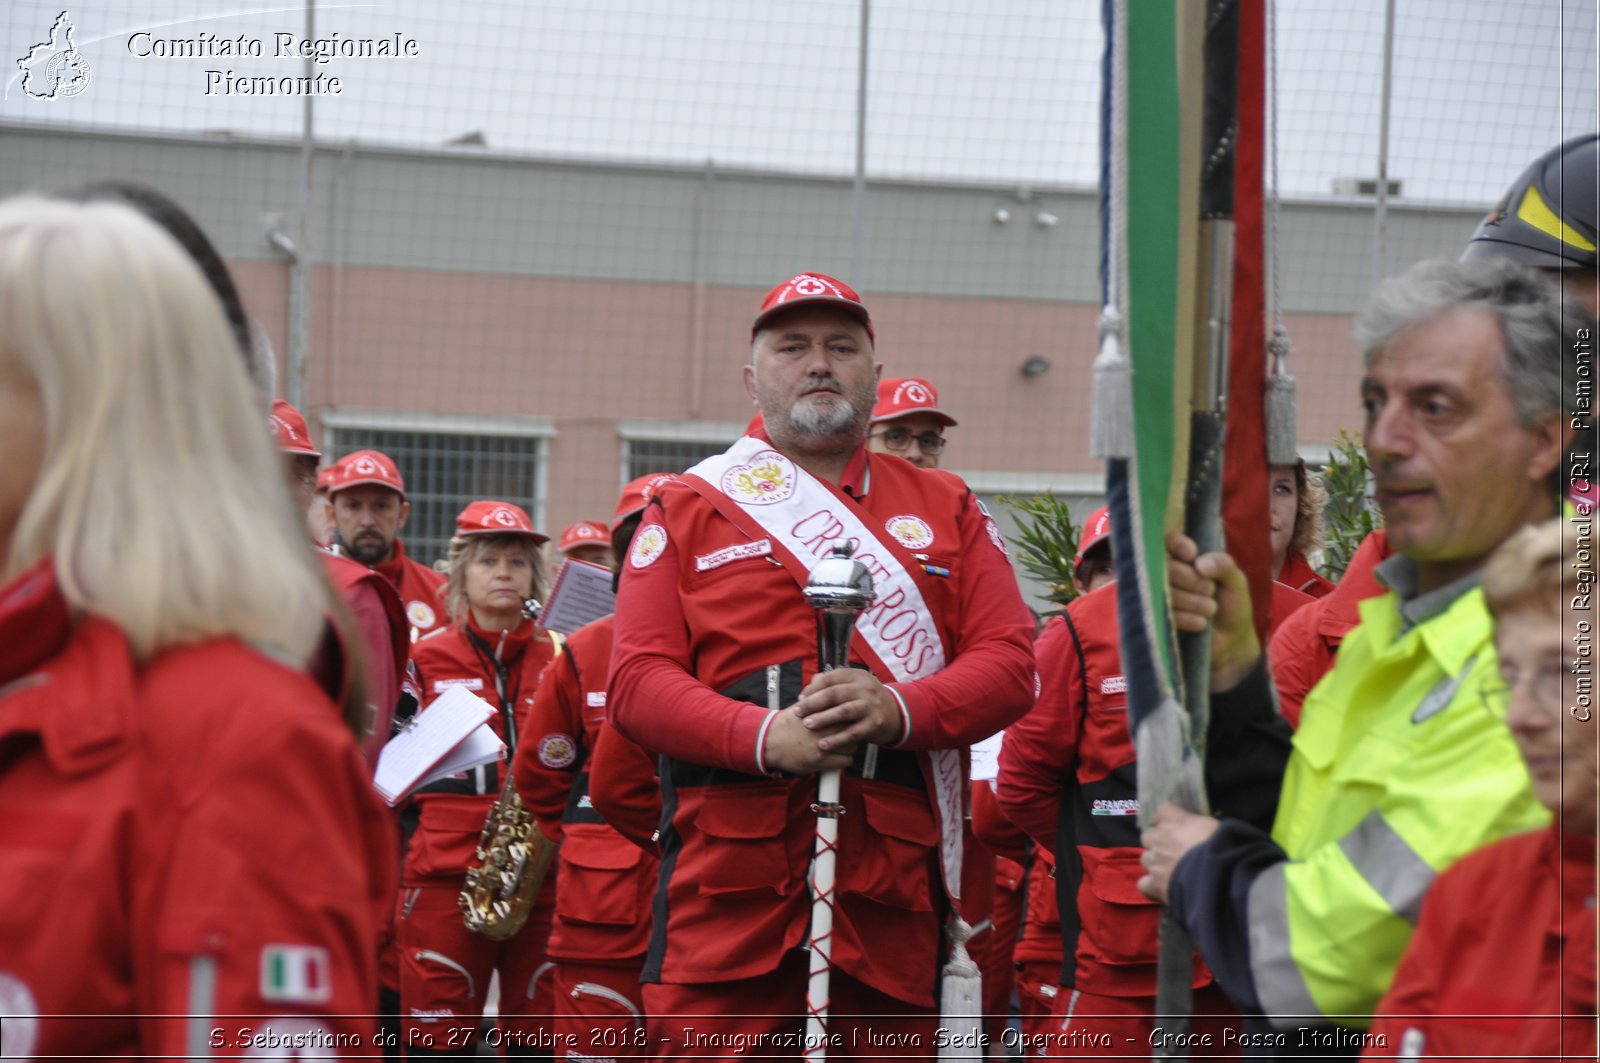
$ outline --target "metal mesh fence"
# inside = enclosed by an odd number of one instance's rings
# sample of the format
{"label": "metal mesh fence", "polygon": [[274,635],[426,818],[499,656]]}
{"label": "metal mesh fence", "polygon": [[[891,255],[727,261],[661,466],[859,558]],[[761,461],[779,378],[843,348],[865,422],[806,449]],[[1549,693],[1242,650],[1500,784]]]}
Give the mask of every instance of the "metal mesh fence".
{"label": "metal mesh fence", "polygon": [[[930,377],[959,421],[943,460],[986,497],[1048,490],[1093,502],[1101,469],[1087,454],[1089,371],[1096,343],[1100,5],[1092,0],[821,0],[805,5],[743,0],[481,0],[446,6],[412,0],[243,12],[186,0],[59,5],[17,0],[0,12],[8,65],[0,111],[0,194],[117,176],[156,185],[191,210],[230,261],[250,307],[279,351],[279,390],[299,401],[331,455],[366,444],[388,448],[417,488],[410,538],[434,551],[462,501],[492,492],[527,505],[545,529],[610,513],[619,485],[633,474],[690,464],[744,424],[751,410],[740,380],[752,314],[768,286],[802,269],[834,273],[861,288],[873,313],[887,375]],[[1457,254],[1483,213],[1528,161],[1561,139],[1596,127],[1596,14],[1592,0],[1406,0],[1387,29],[1385,0],[1277,0],[1272,7],[1279,263],[1275,290],[1295,345],[1301,450],[1315,460],[1342,428],[1359,425],[1349,321],[1376,279],[1424,256]],[[1385,121],[1390,189],[1380,210],[1375,193]]]}

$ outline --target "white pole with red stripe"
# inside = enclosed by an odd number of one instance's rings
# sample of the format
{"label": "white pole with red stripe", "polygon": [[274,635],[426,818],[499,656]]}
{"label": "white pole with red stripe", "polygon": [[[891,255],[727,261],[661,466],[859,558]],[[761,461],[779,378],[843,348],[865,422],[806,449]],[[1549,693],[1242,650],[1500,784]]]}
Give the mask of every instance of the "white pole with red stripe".
{"label": "white pole with red stripe", "polygon": [[[839,815],[844,811],[840,803],[841,771],[832,768],[819,774],[816,804],[817,823],[812,874],[813,901],[809,940],[810,954],[804,1058],[810,1062],[826,1059],[831,972],[831,954]],[[875,598],[870,570],[852,557],[856,543],[843,539],[834,545],[831,554],[813,568],[803,593],[818,613],[819,669],[825,671],[847,667],[856,618]]]}

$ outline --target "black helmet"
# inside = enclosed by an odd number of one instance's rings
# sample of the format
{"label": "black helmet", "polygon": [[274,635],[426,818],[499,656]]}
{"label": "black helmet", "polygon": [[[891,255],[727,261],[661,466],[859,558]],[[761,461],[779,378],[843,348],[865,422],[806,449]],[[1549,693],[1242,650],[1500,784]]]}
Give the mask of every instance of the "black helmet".
{"label": "black helmet", "polygon": [[1500,255],[1539,269],[1597,268],[1597,174],[1600,170],[1600,135],[1590,134],[1571,139],[1543,154],[1519,176],[1502,199],[1481,222],[1461,257],[1465,259]]}

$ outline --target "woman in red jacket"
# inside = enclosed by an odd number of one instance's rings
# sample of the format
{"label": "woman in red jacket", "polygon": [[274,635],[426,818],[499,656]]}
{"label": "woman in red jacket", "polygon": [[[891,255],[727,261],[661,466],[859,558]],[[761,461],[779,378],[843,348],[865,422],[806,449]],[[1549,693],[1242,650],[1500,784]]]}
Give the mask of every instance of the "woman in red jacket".
{"label": "woman in red jacket", "polygon": [[558,649],[557,640],[525,615],[524,604],[541,593],[538,548],[548,538],[534,530],[525,511],[506,502],[475,501],[461,513],[449,548],[446,599],[452,623],[420,639],[412,649],[426,710],[442,693],[459,686],[486,700],[495,710],[488,721],[507,745],[507,759],[431,783],[415,795],[419,823],[406,851],[396,934],[401,958],[400,988],[406,1050],[411,1055],[471,1053],[492,973],[501,977],[499,1045],[510,1054],[551,1047],[552,990],[546,950],[555,895],[555,868],[546,875],[525,926],[503,942],[466,929],[458,900],[485,821],[505,785],[507,768],[544,670]]}
{"label": "woman in red jacket", "polygon": [[[1462,858],[1433,884],[1423,904],[1421,918],[1368,1036],[1367,1057],[1596,1059],[1596,843],[1600,764],[1592,676],[1592,580],[1574,583],[1572,573],[1594,572],[1583,542],[1558,519],[1524,530],[1501,546],[1485,568],[1482,590],[1494,617],[1500,676],[1483,690],[1486,710],[1503,716],[1527,765],[1534,794],[1556,817],[1546,829],[1511,837]],[[1571,527],[1592,526],[1593,516],[1574,518]]]}
{"label": "woman in red jacket", "polygon": [[302,532],[221,308],[198,269],[166,232],[122,204],[75,204],[22,197],[0,204],[0,693],[0,997],[6,1056],[100,1058],[230,1057],[288,1048],[349,1057],[373,1052],[376,938],[392,891],[393,840],[352,734],[303,669],[323,631],[328,592]]}
{"label": "woman in red jacket", "polygon": [[1288,465],[1274,465],[1269,468],[1269,534],[1273,557],[1271,576],[1274,580],[1314,598],[1320,598],[1333,591],[1334,583],[1317,573],[1310,564],[1307,555],[1322,546],[1321,514],[1327,500],[1327,492],[1318,480],[1311,478],[1303,459]]}

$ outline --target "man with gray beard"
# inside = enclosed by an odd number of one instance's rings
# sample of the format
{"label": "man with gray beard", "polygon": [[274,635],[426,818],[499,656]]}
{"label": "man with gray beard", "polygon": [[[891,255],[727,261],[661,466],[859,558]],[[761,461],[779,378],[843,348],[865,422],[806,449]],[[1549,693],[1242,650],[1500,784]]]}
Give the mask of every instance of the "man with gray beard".
{"label": "man with gray beard", "polygon": [[[725,453],[706,460],[652,497],[622,570],[607,710],[620,732],[661,755],[662,857],[653,936],[642,979],[652,1047],[662,1058],[725,1056],[727,1049],[796,1056],[806,1015],[808,870],[816,827],[819,771],[842,770],[828,1049],[831,1056],[928,1056],[937,1049],[939,973],[954,915],[972,925],[985,918],[991,884],[964,858],[968,746],[993,734],[1030,707],[1033,691],[1032,624],[994,523],[958,477],[866,449],[879,372],[871,320],[857,293],[830,276],[804,272],[771,289],[755,319],[744,385],[762,418]],[[802,592],[813,566],[841,540],[855,540],[855,558],[871,571],[876,597],[856,624],[849,668],[819,672],[817,620]]]}

